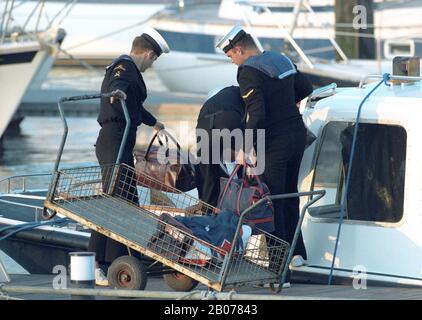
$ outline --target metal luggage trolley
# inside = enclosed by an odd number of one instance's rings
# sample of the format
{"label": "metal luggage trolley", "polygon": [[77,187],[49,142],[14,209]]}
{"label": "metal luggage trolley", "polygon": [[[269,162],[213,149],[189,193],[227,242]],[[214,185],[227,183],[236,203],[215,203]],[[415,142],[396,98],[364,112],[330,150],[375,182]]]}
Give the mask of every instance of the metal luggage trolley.
{"label": "metal luggage trolley", "polygon": [[[84,167],[58,170],[68,130],[66,122],[61,106],[62,102],[109,97],[113,94],[61,98],[58,105],[64,128],[64,132],[55,165],[54,173],[45,203],[44,213],[48,219],[56,213],[62,214],[125,245],[130,248],[171,268],[174,272],[164,275],[164,279],[171,288],[181,291],[190,291],[199,282],[218,292],[230,287],[254,284],[277,283],[285,276],[299,232],[305,210],[324,195],[325,191],[320,191],[271,196],[272,199],[317,195],[302,208],[300,221],[291,248],[288,243],[263,231],[256,235],[251,235],[242,253],[238,252],[234,246],[227,252],[161,220],[158,216],[163,213],[174,215],[209,215],[216,214],[215,208],[187,194],[163,184],[159,181],[120,162],[120,158],[126,139],[130,121],[124,100],[120,99],[126,118],[126,127],[116,164],[105,166]],[[114,287],[135,289],[144,288],[147,280],[145,266],[133,257],[124,256],[115,260],[109,268],[108,277]],[[134,183],[133,179],[137,179],[139,206],[128,201],[130,186]],[[234,239],[238,239],[244,215],[259,203],[242,212]],[[160,237],[160,230],[171,234],[173,240],[169,242],[169,237]],[[134,278],[138,278],[136,287],[132,287]]]}

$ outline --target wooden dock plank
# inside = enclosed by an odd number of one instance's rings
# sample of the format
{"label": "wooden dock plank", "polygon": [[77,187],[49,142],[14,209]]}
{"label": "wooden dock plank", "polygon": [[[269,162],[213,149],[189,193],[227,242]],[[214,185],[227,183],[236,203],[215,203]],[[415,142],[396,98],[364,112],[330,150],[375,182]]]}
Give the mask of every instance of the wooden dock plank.
{"label": "wooden dock plank", "polygon": [[[392,299],[397,300],[405,299],[406,300],[422,300],[422,288],[390,287],[384,287],[368,286],[367,289],[356,290],[350,285],[337,285],[329,286],[325,285],[303,284],[292,284],[291,288],[284,289],[280,294],[287,297],[302,298],[327,299],[351,299],[388,300]],[[53,279],[55,275],[11,275],[12,282],[7,285],[14,286],[52,287]],[[31,300],[70,300],[72,296],[36,294],[11,294],[12,297]],[[161,277],[149,277],[146,289],[150,291],[173,291],[165,283]],[[261,294],[271,294],[269,288],[245,286],[234,289],[238,293]],[[195,290],[206,290],[206,286],[200,285]],[[111,299],[109,298],[103,298],[97,297],[97,299]]]}

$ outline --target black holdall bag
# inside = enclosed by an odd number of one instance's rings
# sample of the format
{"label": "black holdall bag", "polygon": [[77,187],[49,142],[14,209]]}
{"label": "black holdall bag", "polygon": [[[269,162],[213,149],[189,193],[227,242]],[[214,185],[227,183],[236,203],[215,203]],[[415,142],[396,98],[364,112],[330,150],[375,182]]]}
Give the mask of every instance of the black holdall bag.
{"label": "black holdall bag", "polygon": [[[261,181],[258,176],[254,175],[249,178],[244,174],[242,179],[234,178],[241,167],[241,165],[237,165],[229,178],[221,177],[220,180],[220,193],[217,207],[222,210],[227,210],[235,213],[240,216],[243,211],[261,199],[271,194],[266,184]],[[274,221],[274,208],[271,200],[268,199],[246,214],[244,222],[252,227],[253,234],[259,233],[258,228],[266,232],[272,232],[275,230]]]}
{"label": "black holdall bag", "polygon": [[[195,173],[195,169],[189,159],[189,153],[186,160],[182,155],[181,148],[177,141],[165,130],[155,133],[146,150],[135,150],[134,154],[135,170],[159,181],[159,183],[155,183],[153,180],[149,179],[142,175],[138,174],[137,181],[139,185],[158,190],[168,192],[173,192],[175,188],[183,192],[190,191],[196,187]],[[168,142],[169,138],[176,146],[176,150],[169,148]],[[166,144],[164,144],[158,135],[160,132],[164,134]],[[160,146],[154,145],[155,140],[159,142]],[[165,159],[165,163],[160,163],[159,159]],[[167,190],[165,186],[169,187]]]}

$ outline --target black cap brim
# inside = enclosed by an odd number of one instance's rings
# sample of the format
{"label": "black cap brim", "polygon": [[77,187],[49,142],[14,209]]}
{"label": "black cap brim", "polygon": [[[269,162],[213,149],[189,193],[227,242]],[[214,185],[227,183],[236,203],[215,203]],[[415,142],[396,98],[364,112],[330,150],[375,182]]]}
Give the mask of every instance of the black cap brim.
{"label": "black cap brim", "polygon": [[162,54],[162,50],[158,43],[149,35],[146,33],[144,33],[140,36],[142,37],[149,43],[150,43],[153,48],[153,49],[157,56],[158,57]]}

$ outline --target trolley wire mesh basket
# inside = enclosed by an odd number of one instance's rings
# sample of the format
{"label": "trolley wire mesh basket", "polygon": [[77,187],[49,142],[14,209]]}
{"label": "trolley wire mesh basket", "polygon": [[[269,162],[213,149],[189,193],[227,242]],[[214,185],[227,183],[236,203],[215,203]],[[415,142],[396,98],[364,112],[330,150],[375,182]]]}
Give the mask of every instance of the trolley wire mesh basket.
{"label": "trolley wire mesh basket", "polygon": [[317,195],[302,208],[300,219],[290,251],[289,243],[263,231],[250,236],[242,250],[235,250],[236,245],[232,245],[229,249],[218,247],[196,237],[191,233],[168,223],[161,219],[162,214],[179,215],[217,215],[217,209],[186,193],[170,187],[159,181],[120,162],[130,126],[130,120],[124,100],[120,98],[126,121],[126,126],[115,165],[59,169],[60,160],[63,152],[68,130],[61,104],[68,101],[75,101],[113,96],[115,93],[63,98],[59,100],[58,106],[64,130],[49,189],[44,205],[44,218],[50,218],[56,213],[60,213],[141,253],[218,291],[224,288],[256,283],[270,283],[279,282],[282,271],[284,277],[300,228],[305,210],[324,195],[324,191],[318,191],[272,196],[262,199],[241,213],[232,243],[236,244],[240,232],[245,214],[262,201],[293,197]]}
{"label": "trolley wire mesh basket", "polygon": [[[66,169],[57,171],[55,175],[55,187],[45,204],[47,208],[52,209],[132,248],[216,290],[221,291],[224,287],[258,283],[278,282],[289,248],[288,243],[263,231],[258,235],[251,235],[243,252],[233,252],[225,251],[163,221],[159,217],[163,212],[172,215],[209,215],[216,214],[216,209],[190,195],[174,189],[169,192],[169,187],[154,179],[124,164],[116,165]],[[142,186],[133,189],[133,183],[142,179]],[[144,187],[154,183],[155,189]],[[161,229],[164,233],[162,237],[157,236]]]}

